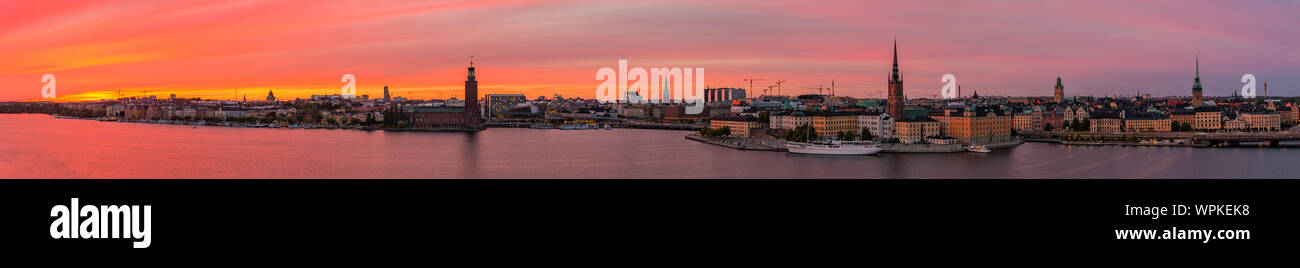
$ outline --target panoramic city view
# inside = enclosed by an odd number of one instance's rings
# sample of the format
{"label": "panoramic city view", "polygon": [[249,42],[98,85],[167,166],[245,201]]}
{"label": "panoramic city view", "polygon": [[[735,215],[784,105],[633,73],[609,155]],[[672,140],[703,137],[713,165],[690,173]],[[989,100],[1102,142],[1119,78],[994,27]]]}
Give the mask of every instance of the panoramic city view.
{"label": "panoramic city view", "polygon": [[[70,33],[8,32],[6,38],[48,37],[47,47],[9,43],[9,51],[28,51],[3,70],[6,102],[0,103],[1,177],[10,178],[1294,178],[1300,171],[1288,159],[1300,149],[1297,96],[1295,48],[1271,58],[1260,54],[1291,37],[1237,35],[1267,41],[1258,49],[1221,49],[1241,40],[1194,32],[1170,31],[1162,38],[1128,39],[1097,35],[1096,45],[1064,45],[1043,51],[1044,42],[985,42],[950,29],[940,30],[971,43],[954,47],[903,22],[874,19],[870,27],[820,28],[860,24],[827,18],[776,30],[773,36],[810,29],[816,34],[854,36],[807,46],[780,40],[745,48],[771,56],[747,58],[709,40],[643,42],[645,46],[700,50],[686,57],[648,51],[630,64],[667,63],[669,67],[634,68],[629,80],[628,59],[586,60],[604,57],[604,52],[547,60],[518,60],[525,55],[545,55],[545,50],[504,52],[500,48],[474,49],[475,45],[499,42],[488,39],[448,44],[434,57],[414,47],[398,45],[383,55],[368,49],[312,44],[301,51],[341,50],[360,62],[320,59],[287,52],[278,47],[250,47],[229,51],[211,46],[272,37],[257,32],[213,42],[187,42],[188,34],[164,27],[142,32],[162,41],[190,45],[163,49],[167,60],[126,57],[163,45],[137,41],[148,36],[74,36]],[[387,14],[369,20],[395,26],[391,33],[373,35],[393,40],[418,41],[399,29],[422,18]],[[485,18],[485,31],[508,32],[532,28]],[[1011,39],[1043,34],[1032,28],[987,34]],[[255,62],[263,59],[313,65],[300,71]],[[487,4],[464,8],[470,16],[505,8]],[[202,27],[217,31],[244,25],[214,24],[197,19]],[[286,30],[284,38],[312,38],[316,33]],[[552,45],[571,41],[525,35],[528,39]],[[1049,39],[1090,32],[1064,30],[1041,37]],[[1113,27],[1084,19],[1059,24]],[[741,23],[719,23],[718,30],[752,27]],[[222,66],[251,56],[248,68]],[[653,18],[629,18],[630,26],[653,22]],[[1012,13],[1047,12],[1032,6]],[[715,11],[716,6],[699,3],[700,12]],[[664,38],[691,40],[684,34],[666,34]],[[379,14],[396,6],[358,11]],[[340,25],[319,25],[325,29],[352,30]],[[563,8],[562,4],[535,4],[540,8]],[[390,43],[362,43],[369,47],[395,46]],[[1174,42],[1179,38],[1194,38],[1205,42]],[[1118,39],[1129,45],[1114,45],[1104,39]],[[1137,31],[1160,31],[1164,25]]]}
{"label": "panoramic city view", "polygon": [[417,258],[424,266],[459,257],[474,261],[619,259],[605,266],[685,256],[700,259],[772,261],[777,256],[816,261],[841,256],[858,266],[876,265],[889,249],[933,256],[985,251],[1018,259],[1037,249],[1087,258],[1232,255],[1233,250],[1294,248],[1300,173],[1300,1],[766,0],[427,0],[142,0],[0,0],[0,195],[4,251],[16,256],[125,250],[126,260],[205,255],[238,261],[245,251],[334,263],[320,252]]}

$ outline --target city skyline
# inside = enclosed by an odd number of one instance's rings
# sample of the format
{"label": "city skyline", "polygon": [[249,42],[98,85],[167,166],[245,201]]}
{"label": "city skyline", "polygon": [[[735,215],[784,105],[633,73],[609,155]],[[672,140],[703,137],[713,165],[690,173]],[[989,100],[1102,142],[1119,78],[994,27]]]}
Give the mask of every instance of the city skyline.
{"label": "city skyline", "polygon": [[[837,94],[868,98],[886,98],[893,36],[897,36],[910,82],[905,93],[908,98],[937,98],[942,74],[954,73],[966,92],[1008,96],[1051,96],[1056,76],[1067,81],[1066,95],[1119,95],[1190,96],[1195,56],[1199,53],[1205,96],[1228,96],[1241,89],[1240,76],[1250,72],[1269,85],[1270,96],[1300,96],[1300,78],[1289,72],[1300,69],[1299,37],[1287,33],[1289,15],[1300,9],[1295,3],[1257,1],[1240,3],[1128,2],[1115,9],[1113,3],[961,2],[888,2],[824,1],[817,5],[783,5],[776,2],[655,2],[630,5],[569,1],[540,3],[509,1],[362,4],[353,2],[170,2],[153,5],[126,5],[97,1],[14,3],[0,12],[0,49],[10,52],[0,57],[0,101],[39,100],[42,74],[57,75],[59,101],[112,99],[120,89],[124,96],[150,95],[239,100],[246,94],[261,99],[270,90],[281,100],[338,93],[340,75],[356,74],[358,94],[380,96],[384,86],[391,87],[392,95],[424,99],[460,97],[465,56],[476,55],[487,73],[479,92],[594,98],[594,70],[625,58],[637,66],[680,66],[710,68],[709,87],[745,87],[754,96],[776,80],[787,80],[782,93],[791,95],[815,93],[835,80]],[[751,88],[744,78],[764,79]]]}

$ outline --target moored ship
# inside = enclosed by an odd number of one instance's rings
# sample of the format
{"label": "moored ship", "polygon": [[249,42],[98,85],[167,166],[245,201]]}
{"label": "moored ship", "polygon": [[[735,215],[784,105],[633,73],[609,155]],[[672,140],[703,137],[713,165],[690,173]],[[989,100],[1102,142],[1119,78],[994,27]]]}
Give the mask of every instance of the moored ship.
{"label": "moored ship", "polygon": [[878,146],[870,143],[862,142],[853,142],[833,141],[829,143],[786,142],[786,147],[790,153],[806,154],[829,155],[870,155],[878,153],[883,149]]}

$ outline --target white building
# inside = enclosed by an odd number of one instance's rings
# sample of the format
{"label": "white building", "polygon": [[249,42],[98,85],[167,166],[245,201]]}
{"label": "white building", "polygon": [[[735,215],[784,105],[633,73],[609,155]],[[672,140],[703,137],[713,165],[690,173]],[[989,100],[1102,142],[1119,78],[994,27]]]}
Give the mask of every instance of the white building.
{"label": "white building", "polygon": [[893,137],[894,127],[894,119],[886,113],[882,113],[878,114],[868,114],[859,116],[859,128],[867,128],[871,133],[875,139],[888,139]]}
{"label": "white building", "polygon": [[771,115],[769,119],[769,124],[771,129],[779,129],[790,130],[802,125],[813,123],[813,117],[800,114],[801,115]]}

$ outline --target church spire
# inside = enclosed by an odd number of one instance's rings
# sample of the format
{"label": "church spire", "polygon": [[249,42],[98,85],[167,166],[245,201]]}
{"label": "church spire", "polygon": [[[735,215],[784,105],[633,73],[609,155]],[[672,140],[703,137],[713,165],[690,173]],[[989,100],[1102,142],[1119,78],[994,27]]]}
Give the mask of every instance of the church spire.
{"label": "church spire", "polygon": [[1194,92],[1201,92],[1202,90],[1202,86],[1200,81],[1199,72],[1199,56],[1198,54],[1196,58],[1195,69],[1195,82],[1193,88]]}
{"label": "church spire", "polygon": [[899,71],[897,43],[896,37],[893,46],[893,68],[892,68],[890,81],[901,81]]}

